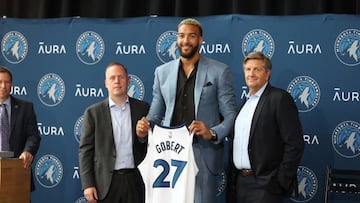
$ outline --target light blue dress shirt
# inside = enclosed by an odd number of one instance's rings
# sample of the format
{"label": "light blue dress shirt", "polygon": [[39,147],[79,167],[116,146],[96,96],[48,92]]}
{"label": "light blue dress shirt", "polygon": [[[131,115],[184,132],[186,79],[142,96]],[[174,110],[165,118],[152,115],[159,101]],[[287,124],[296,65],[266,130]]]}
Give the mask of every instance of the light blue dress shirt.
{"label": "light blue dress shirt", "polygon": [[265,89],[267,82],[263,87],[258,90],[255,94],[248,97],[246,102],[236,118],[235,123],[234,132],[233,155],[234,166],[235,165],[237,169],[251,169],[251,166],[248,153],[248,146],[252,121],[254,113],[260,98]]}
{"label": "light blue dress shirt", "polygon": [[132,146],[133,144],[132,135],[131,116],[130,107],[128,99],[123,106],[119,106],[115,103],[109,98],[109,104],[112,122],[114,139],[116,150],[115,170],[126,168],[134,168],[133,150]]}

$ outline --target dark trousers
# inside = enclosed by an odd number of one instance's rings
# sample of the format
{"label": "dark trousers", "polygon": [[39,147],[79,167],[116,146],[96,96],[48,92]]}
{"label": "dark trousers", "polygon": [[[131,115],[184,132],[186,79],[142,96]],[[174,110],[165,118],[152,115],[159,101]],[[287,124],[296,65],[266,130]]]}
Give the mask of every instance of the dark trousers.
{"label": "dark trousers", "polygon": [[104,199],[97,202],[100,203],[145,203],[145,187],[141,176],[138,170],[129,171],[121,172],[121,170],[117,172],[114,171],[111,184],[108,193]]}
{"label": "dark trousers", "polygon": [[280,193],[272,193],[272,192],[268,190],[268,186],[263,184],[262,180],[258,179],[253,175],[243,176],[245,175],[240,174],[239,173],[237,177],[236,188],[236,203],[281,203],[285,200],[284,199],[283,195]]}

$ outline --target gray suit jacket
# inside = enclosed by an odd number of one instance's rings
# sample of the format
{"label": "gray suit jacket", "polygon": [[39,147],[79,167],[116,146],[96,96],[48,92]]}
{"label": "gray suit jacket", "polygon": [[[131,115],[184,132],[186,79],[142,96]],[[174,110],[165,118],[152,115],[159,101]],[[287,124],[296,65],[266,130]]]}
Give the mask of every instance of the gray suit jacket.
{"label": "gray suit jacket", "polygon": [[[198,139],[203,158],[211,172],[217,174],[222,170],[224,150],[222,139],[227,136],[231,130],[236,113],[236,101],[232,82],[232,78],[230,70],[228,66],[220,62],[204,57],[200,57],[197,69],[194,93],[195,115],[195,119],[202,121],[210,128],[216,131],[219,139],[216,143],[202,139]],[[177,59],[162,65],[156,68],[153,89],[153,98],[147,118],[154,123],[166,126],[170,126],[175,104],[176,95],[177,81],[180,59]]]}
{"label": "gray suit jacket", "polygon": [[[108,99],[89,107],[85,110],[79,148],[79,161],[81,182],[82,184],[82,189],[94,186],[97,188],[98,195],[100,200],[105,197],[109,189],[115,164],[116,152],[113,135],[112,125]],[[142,142],[137,138],[135,130],[136,130],[136,122],[147,114],[149,107],[148,103],[138,100],[129,97],[129,101],[131,113],[133,144],[134,161],[136,166],[143,160],[146,154],[147,142]]]}

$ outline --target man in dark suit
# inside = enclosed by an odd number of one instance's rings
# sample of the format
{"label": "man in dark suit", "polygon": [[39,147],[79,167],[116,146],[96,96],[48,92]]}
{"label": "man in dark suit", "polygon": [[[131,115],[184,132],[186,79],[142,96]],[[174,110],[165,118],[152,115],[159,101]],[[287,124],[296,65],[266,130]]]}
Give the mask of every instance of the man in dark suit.
{"label": "man in dark suit", "polygon": [[271,86],[269,82],[272,65],[270,59],[260,52],[250,53],[243,61],[243,66],[246,83],[249,89],[249,94],[247,100],[242,107],[237,116],[235,122],[232,155],[234,169],[231,180],[235,181],[236,203],[279,203],[284,201],[284,197],[297,194],[297,169],[302,156],[304,147],[302,127],[298,115],[298,110],[290,94],[281,89]]}
{"label": "man in dark suit", "polygon": [[128,86],[130,82],[127,70],[122,64],[114,62],[108,65],[105,72],[105,85],[108,91],[109,98],[87,108],[84,113],[82,131],[79,148],[80,177],[85,198],[91,203],[97,202],[110,203],[144,203],[145,190],[143,181],[137,166],[145,157],[147,146],[146,140],[141,139],[136,136],[135,129],[136,121],[147,114],[149,107],[149,103],[132,98],[127,95]]}
{"label": "man in dark suit", "polygon": [[[10,125],[8,137],[7,141],[0,138],[1,140],[1,147],[0,151],[10,151],[14,152],[14,157],[18,157],[22,160],[24,168],[29,169],[34,158],[39,148],[41,139],[39,135],[37,124],[36,116],[33,105],[31,102],[23,100],[10,96],[11,89],[12,83],[12,73],[6,68],[0,66],[0,95],[1,111],[6,111]],[[35,189],[34,185],[33,178],[31,178],[31,192]],[[4,126],[0,126],[0,128],[4,129]]]}

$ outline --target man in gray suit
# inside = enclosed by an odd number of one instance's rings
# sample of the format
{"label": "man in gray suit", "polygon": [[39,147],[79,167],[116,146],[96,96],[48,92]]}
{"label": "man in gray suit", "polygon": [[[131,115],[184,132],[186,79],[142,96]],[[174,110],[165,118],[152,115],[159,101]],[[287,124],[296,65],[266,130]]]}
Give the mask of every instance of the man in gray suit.
{"label": "man in gray suit", "polygon": [[201,56],[199,52],[203,39],[201,24],[197,20],[189,18],[180,22],[178,29],[177,45],[181,55],[180,59],[173,60],[156,68],[153,89],[153,97],[150,109],[147,116],[138,121],[136,132],[141,137],[145,137],[150,127],[150,121],[165,126],[171,126],[188,125],[190,132],[194,132],[195,136],[193,147],[196,163],[199,169],[199,173],[196,177],[195,194],[195,203],[212,203],[216,202],[216,177],[223,169],[223,159],[224,151],[223,140],[231,131],[236,113],[236,104],[231,73],[228,66],[220,62]]}
{"label": "man in gray suit", "polygon": [[79,148],[79,153],[80,175],[85,198],[91,203],[99,202],[106,203],[143,203],[145,190],[143,181],[139,172],[137,166],[145,157],[147,146],[146,140],[137,137],[135,131],[136,122],[142,117],[146,115],[149,109],[148,103],[132,98],[127,95],[127,91],[130,80],[126,69],[121,63],[112,63],[107,66],[105,73],[105,85],[108,90],[109,97],[103,101],[93,105],[86,109],[84,115],[82,131]]}

